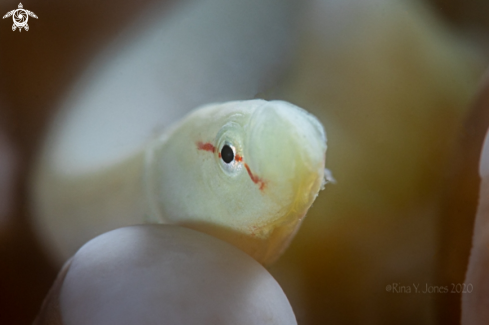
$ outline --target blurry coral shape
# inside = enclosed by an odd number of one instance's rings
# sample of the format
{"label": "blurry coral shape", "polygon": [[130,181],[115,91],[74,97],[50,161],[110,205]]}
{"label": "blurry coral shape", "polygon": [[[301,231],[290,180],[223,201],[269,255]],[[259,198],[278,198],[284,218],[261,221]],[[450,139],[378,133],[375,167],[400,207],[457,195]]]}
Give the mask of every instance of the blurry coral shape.
{"label": "blurry coral shape", "polygon": [[96,237],[84,245],[63,268],[46,301],[35,325],[68,324],[72,325],[133,324],[209,324],[248,324],[297,325],[291,306],[276,280],[255,260],[235,247],[205,234],[181,227],[160,225],[146,225],[121,228]]}

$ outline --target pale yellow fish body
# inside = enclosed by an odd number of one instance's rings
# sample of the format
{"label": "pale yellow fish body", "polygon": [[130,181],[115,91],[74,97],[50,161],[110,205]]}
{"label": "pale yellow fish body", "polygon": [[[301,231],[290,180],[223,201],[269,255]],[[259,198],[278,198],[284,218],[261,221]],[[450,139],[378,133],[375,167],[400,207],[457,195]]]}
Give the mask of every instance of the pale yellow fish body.
{"label": "pale yellow fish body", "polygon": [[[47,162],[41,163],[35,181],[36,227],[49,248],[64,260],[88,240],[108,230],[147,221],[181,225],[213,235],[240,248],[265,265],[273,262],[287,246],[325,181],[325,162],[326,138],[323,127],[316,118],[302,109],[283,101],[250,100],[209,105],[195,110],[161,136],[122,161],[94,171],[88,171],[76,176],[57,173]],[[220,155],[226,145],[227,155]]]}
{"label": "pale yellow fish body", "polygon": [[[325,132],[317,119],[305,111],[287,102],[277,101],[252,100],[207,106],[192,113],[170,132],[148,147],[145,183],[151,209],[148,214],[154,221],[178,224],[206,232],[236,245],[263,263],[268,263],[274,260],[287,245],[323,185],[326,142]],[[226,146],[233,149],[233,160],[225,163],[221,153]]]}

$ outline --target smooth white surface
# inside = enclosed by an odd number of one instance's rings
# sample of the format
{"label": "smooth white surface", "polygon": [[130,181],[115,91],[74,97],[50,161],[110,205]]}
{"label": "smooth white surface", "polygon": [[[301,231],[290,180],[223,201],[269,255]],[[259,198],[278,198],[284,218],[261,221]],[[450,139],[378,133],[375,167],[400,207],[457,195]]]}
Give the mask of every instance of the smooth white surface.
{"label": "smooth white surface", "polygon": [[279,285],[265,269],[250,257],[232,246],[214,238],[198,232],[180,227],[151,225],[122,228],[102,235],[92,240],[82,247],[74,257],[61,289],[60,300],[62,318],[65,325],[132,324],[234,324],[278,324],[282,325],[296,324],[295,317],[288,301]]}

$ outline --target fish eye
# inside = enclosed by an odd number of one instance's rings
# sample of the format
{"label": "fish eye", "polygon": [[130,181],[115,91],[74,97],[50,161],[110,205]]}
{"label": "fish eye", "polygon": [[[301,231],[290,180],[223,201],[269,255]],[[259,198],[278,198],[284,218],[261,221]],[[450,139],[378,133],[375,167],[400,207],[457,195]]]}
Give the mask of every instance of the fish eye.
{"label": "fish eye", "polygon": [[227,144],[226,144],[222,147],[221,152],[221,159],[227,164],[231,163],[234,159],[235,155],[233,148],[232,148]]}
{"label": "fish eye", "polygon": [[240,124],[231,121],[222,126],[218,132],[214,141],[216,150],[214,152],[216,161],[224,176],[229,180],[228,176],[235,177],[239,175],[244,167],[242,163],[243,150],[242,141],[244,132]]}
{"label": "fish eye", "polygon": [[218,151],[219,155],[220,167],[226,174],[230,176],[237,175],[239,171],[240,171],[242,167],[240,163],[238,151],[239,149],[234,146],[229,140],[225,140],[221,142],[220,147],[217,147],[221,149]]}

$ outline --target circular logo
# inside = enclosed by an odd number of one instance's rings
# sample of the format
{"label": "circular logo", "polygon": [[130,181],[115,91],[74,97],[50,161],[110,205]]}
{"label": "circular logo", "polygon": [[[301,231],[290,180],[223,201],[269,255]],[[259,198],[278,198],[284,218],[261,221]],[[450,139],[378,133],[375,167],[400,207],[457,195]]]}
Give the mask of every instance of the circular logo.
{"label": "circular logo", "polygon": [[25,26],[26,25],[28,20],[28,16],[25,10],[21,9],[17,9],[14,14],[13,17],[14,23],[19,27]]}

